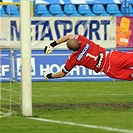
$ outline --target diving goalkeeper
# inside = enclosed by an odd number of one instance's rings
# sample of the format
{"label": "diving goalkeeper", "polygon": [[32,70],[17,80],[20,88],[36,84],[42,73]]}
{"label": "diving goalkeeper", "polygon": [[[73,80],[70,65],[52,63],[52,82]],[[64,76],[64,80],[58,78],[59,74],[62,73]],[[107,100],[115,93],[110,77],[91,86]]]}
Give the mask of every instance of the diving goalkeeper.
{"label": "diving goalkeeper", "polygon": [[133,80],[133,52],[123,52],[116,50],[110,52],[106,51],[106,49],[97,44],[96,44],[92,41],[81,35],[67,35],[60,38],[48,45],[44,47],[44,53],[48,54],[52,53],[53,49],[58,45],[59,45],[64,42],[66,42],[67,48],[71,51],[73,51],[73,53],[69,56],[63,69],[60,71],[56,73],[44,73],[44,75],[45,79],[60,78],[61,78],[67,75],[76,65],[80,65],[93,70],[97,73],[99,72],[103,72],[108,76],[112,78],[125,80],[129,80],[129,81]]}

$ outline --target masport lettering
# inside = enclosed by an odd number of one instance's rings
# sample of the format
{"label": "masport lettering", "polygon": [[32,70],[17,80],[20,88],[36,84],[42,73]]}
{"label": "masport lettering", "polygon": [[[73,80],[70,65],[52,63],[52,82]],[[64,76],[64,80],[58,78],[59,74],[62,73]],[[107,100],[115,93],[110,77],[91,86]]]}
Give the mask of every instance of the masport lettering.
{"label": "masport lettering", "polygon": [[[67,34],[72,33],[77,34],[81,34],[81,32],[80,30],[82,26],[82,34],[91,40],[93,40],[93,38],[96,38],[98,40],[107,40],[108,38],[108,34],[109,32],[107,27],[110,25],[110,20],[79,20],[79,19],[74,21],[70,20],[60,20],[56,19],[58,20],[53,20],[52,22],[49,20],[31,20],[31,32],[32,32],[31,36],[31,40],[34,41],[42,41],[46,39],[53,40],[61,37]],[[11,20],[10,23],[10,30],[11,36],[10,40],[13,41],[20,41],[20,28],[19,23],[15,20]],[[103,34],[101,36],[100,31],[102,29]]]}

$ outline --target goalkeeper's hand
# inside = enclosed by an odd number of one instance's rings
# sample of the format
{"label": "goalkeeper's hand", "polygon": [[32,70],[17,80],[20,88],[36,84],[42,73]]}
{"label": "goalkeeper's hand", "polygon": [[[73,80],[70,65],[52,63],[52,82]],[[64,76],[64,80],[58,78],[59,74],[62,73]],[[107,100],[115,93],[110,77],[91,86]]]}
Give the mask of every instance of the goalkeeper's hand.
{"label": "goalkeeper's hand", "polygon": [[45,45],[44,52],[44,53],[49,54],[51,54],[53,51],[54,49],[55,48],[49,45],[47,45],[46,47]]}
{"label": "goalkeeper's hand", "polygon": [[44,79],[47,80],[52,78],[52,73],[50,73],[44,72]]}
{"label": "goalkeeper's hand", "polygon": [[55,41],[50,44],[46,46],[45,45],[44,52],[44,53],[49,54],[51,54],[53,51],[55,46],[58,45],[56,41]]}

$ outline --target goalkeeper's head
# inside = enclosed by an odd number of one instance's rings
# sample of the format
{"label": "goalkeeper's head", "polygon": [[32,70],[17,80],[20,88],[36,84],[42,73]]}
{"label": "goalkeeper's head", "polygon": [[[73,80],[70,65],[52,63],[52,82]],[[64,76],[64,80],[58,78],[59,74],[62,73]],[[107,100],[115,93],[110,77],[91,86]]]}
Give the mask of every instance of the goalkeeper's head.
{"label": "goalkeeper's head", "polygon": [[68,49],[71,51],[75,51],[74,52],[78,51],[79,47],[80,49],[80,44],[78,40],[73,38],[71,39],[69,39],[66,44]]}

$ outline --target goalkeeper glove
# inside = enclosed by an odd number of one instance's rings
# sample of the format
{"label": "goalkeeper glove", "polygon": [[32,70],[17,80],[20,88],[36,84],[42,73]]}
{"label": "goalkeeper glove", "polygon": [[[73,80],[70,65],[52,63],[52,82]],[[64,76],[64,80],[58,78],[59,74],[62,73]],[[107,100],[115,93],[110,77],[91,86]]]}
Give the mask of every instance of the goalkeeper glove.
{"label": "goalkeeper glove", "polygon": [[52,73],[50,73],[44,72],[44,76],[45,80],[52,79]]}
{"label": "goalkeeper glove", "polygon": [[44,52],[44,53],[49,54],[51,54],[54,49],[55,46],[58,45],[56,41],[55,41],[50,44],[46,46],[45,45]]}

